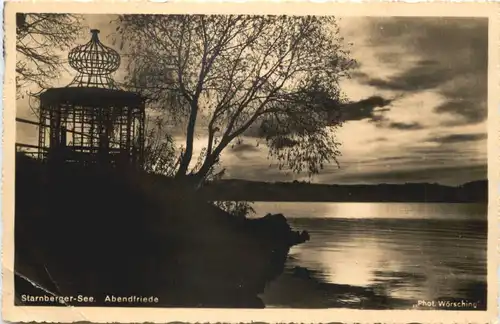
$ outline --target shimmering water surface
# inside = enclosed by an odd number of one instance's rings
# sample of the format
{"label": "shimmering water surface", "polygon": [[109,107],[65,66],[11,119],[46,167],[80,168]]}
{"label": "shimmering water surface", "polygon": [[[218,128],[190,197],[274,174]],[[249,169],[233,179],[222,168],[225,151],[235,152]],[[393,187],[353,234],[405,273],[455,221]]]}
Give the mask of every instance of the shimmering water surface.
{"label": "shimmering water surface", "polygon": [[308,230],[312,238],[309,242],[292,248],[285,273],[268,287],[262,297],[268,307],[338,307],[371,308],[410,308],[419,300],[464,299],[484,304],[486,300],[487,210],[486,204],[411,204],[389,203],[261,203],[254,204],[257,216],[269,213],[281,213],[287,216],[290,224],[295,230]]}

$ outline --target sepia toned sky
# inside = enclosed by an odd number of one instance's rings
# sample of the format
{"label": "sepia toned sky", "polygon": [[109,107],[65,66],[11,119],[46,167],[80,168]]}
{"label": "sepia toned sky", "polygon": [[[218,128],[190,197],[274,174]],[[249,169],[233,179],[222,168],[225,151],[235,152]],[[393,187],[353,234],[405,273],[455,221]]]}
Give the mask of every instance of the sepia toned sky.
{"label": "sepia toned sky", "polygon": [[[352,55],[359,63],[350,80],[342,80],[341,87],[349,99],[357,104],[349,106],[349,111],[345,112],[346,122],[336,135],[341,143],[340,169],[333,163],[312,178],[312,182],[345,184],[360,183],[382,183],[433,182],[456,185],[464,182],[486,178],[487,151],[486,144],[488,40],[487,20],[462,18],[400,18],[351,17],[339,19],[340,31]],[[249,137],[240,145],[225,150],[221,160],[227,171],[227,177],[263,181],[278,181],[307,180],[306,175],[296,175],[277,170],[268,159],[265,145],[256,145],[255,139]],[[109,22],[111,17],[94,15],[85,17],[90,27],[101,29],[101,40],[109,46],[111,41],[105,36],[115,29]],[[32,142],[36,137],[36,131],[18,126],[18,142]],[[26,99],[18,101],[18,116],[31,119]],[[202,131],[195,142],[195,151],[200,151],[206,141]],[[72,76],[68,75],[55,82],[54,86],[63,86],[70,82]],[[383,107],[376,107],[376,96],[388,100],[389,104]],[[180,146],[183,140],[181,129],[172,129]],[[87,42],[88,35],[81,42]]]}

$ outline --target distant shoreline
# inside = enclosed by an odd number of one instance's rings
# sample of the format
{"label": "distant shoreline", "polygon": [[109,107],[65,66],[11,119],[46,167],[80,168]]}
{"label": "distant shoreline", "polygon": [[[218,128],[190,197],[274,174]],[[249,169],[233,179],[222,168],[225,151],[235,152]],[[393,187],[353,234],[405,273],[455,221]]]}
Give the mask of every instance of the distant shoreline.
{"label": "distant shoreline", "polygon": [[270,183],[231,179],[209,183],[201,189],[200,193],[206,200],[217,201],[250,201],[273,202],[367,202],[394,203],[488,203],[488,180],[482,180],[466,183],[456,187],[427,183],[390,184],[366,185],[335,185],[315,184],[299,182],[282,182]]}

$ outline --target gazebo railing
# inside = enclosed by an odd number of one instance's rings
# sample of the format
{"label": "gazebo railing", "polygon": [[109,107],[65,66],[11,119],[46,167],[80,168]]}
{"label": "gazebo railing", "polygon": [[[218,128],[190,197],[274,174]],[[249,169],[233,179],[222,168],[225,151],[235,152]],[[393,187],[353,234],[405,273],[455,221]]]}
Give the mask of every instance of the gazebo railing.
{"label": "gazebo railing", "polygon": [[[36,145],[23,143],[16,143],[16,152],[22,152],[34,158],[45,160],[49,152],[49,148],[40,145]],[[89,148],[82,146],[69,145],[64,148],[69,149],[65,155],[69,160],[68,162],[79,160],[84,160],[89,159],[91,160],[85,162],[94,162],[94,158],[88,157],[86,158],[82,156],[86,153],[90,153],[94,154],[98,153],[96,148]],[[109,147],[107,151],[110,157],[114,156],[118,157],[122,152],[119,148]],[[16,118],[17,122],[33,125],[38,127],[43,126],[41,123],[20,118]],[[90,138],[92,136],[77,131],[65,129],[67,133],[75,134],[83,136]],[[108,142],[113,145],[120,145],[120,143],[113,141]]]}
{"label": "gazebo railing", "polygon": [[[45,147],[41,147],[40,145],[36,145],[16,142],[15,144],[16,152],[22,152],[25,154],[37,159],[41,157],[44,159],[46,157],[48,149]],[[21,118],[16,118],[16,122],[17,122],[25,124],[33,125],[37,127],[40,127],[40,123],[38,122],[33,121]]]}

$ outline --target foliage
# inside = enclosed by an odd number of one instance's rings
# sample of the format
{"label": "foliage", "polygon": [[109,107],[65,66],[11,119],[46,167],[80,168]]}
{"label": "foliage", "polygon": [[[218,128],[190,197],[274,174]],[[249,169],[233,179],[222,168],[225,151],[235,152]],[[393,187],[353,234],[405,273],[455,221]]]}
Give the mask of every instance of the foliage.
{"label": "foliage", "polygon": [[216,201],[218,202],[214,202],[214,205],[231,214],[237,217],[244,218],[245,218],[255,213],[255,211],[252,206],[252,202],[240,201]]}
{"label": "foliage", "polygon": [[76,15],[70,14],[28,13],[18,13],[16,17],[16,51],[18,56],[16,62],[16,84],[18,95],[21,95],[21,90],[25,87],[33,85],[43,89],[47,87],[50,80],[59,77],[63,62],[60,55],[73,45],[78,36],[81,31],[81,17]]}
{"label": "foliage", "polygon": [[258,124],[261,130],[258,135],[264,138],[269,148],[270,156],[278,159],[280,168],[312,174],[319,172],[324,164],[335,160],[340,153],[334,130],[340,126],[339,107],[343,100],[339,87],[340,78],[346,77],[354,62],[343,48],[334,17],[294,16],[205,15],[121,15],[119,19],[118,35],[123,41],[130,57],[128,86],[151,99],[152,106],[165,110],[173,117],[186,121],[186,140],[177,171],[177,176],[184,176],[190,173],[189,169],[193,155],[193,143],[199,123],[204,122],[206,127],[203,131],[207,139],[202,162],[191,174],[203,181],[218,162],[220,154],[232,141],[248,134],[250,128]]}
{"label": "foliage", "polygon": [[146,123],[144,155],[144,168],[146,172],[168,176],[173,176],[178,165],[179,160],[176,151],[175,142],[172,136],[165,131],[165,124],[163,119],[156,117],[157,118],[149,117]]}

